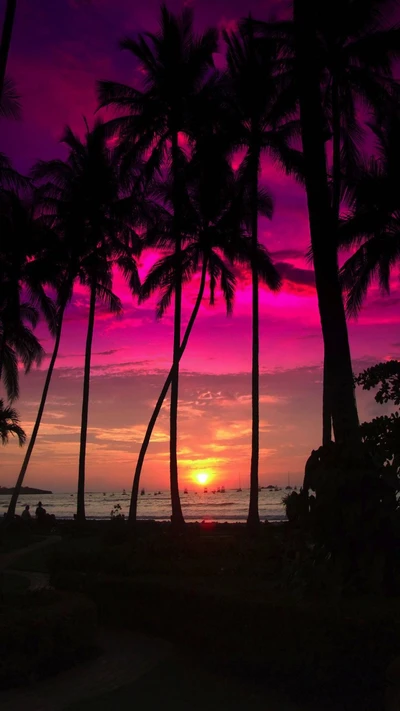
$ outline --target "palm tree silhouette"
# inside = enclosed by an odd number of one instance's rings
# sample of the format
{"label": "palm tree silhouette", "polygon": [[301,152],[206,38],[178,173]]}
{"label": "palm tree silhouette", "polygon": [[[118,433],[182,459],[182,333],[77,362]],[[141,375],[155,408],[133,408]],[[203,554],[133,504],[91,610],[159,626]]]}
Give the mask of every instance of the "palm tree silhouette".
{"label": "palm tree silhouette", "polygon": [[331,396],[330,405],[336,442],[359,442],[359,423],[355,396],[347,326],[338,273],[337,235],[327,171],[325,146],[327,134],[326,120],[324,111],[321,82],[321,67],[319,59],[318,14],[315,3],[310,3],[303,0],[294,0],[294,32],[296,89],[299,97],[300,117],[304,164],[304,174],[307,196],[312,249],[319,309],[325,350],[324,373],[329,379]]}
{"label": "palm tree silhouette", "polygon": [[[355,175],[361,159],[360,150],[364,135],[360,113],[360,106],[364,107],[362,113],[371,112],[379,117],[390,100],[399,101],[399,88],[393,77],[393,62],[400,54],[400,28],[389,23],[391,0],[339,0],[327,3],[308,3],[307,12],[311,15],[314,56],[314,70],[320,69],[320,102],[323,106],[324,120],[317,120],[326,145],[330,144],[331,154],[327,151],[330,167],[329,178],[332,216],[331,220],[338,232],[341,201],[346,182]],[[295,23],[289,21],[269,24],[257,23],[266,36],[274,37],[281,49],[280,62],[287,70],[287,75],[293,74],[293,91],[297,94],[300,83],[296,81],[296,75],[304,77],[305,66],[296,68],[296,58]],[[342,386],[338,389],[335,384],[339,368],[331,372],[329,367],[336,358],[328,353],[329,348],[325,342],[323,410],[323,445],[331,442],[332,416],[332,398],[339,399]],[[357,426],[351,394],[347,392],[346,401],[353,412],[351,428]],[[343,326],[341,339],[343,356],[348,362],[346,341]],[[342,370],[346,372],[347,390],[350,382],[348,363]],[[296,7],[298,19],[302,10],[300,1]],[[341,404],[334,409],[340,414]],[[335,432],[336,440],[341,432]]]}
{"label": "palm tree silhouette", "polygon": [[392,271],[400,259],[400,203],[398,189],[398,169],[400,157],[400,116],[397,110],[388,113],[384,122],[371,127],[377,139],[377,157],[373,157],[363,165],[346,191],[350,204],[350,212],[342,222],[340,233],[340,242],[343,247],[357,247],[356,251],[348,258],[341,271],[342,284],[347,292],[347,309],[350,315],[357,315],[362,305],[372,281],[376,278],[383,292],[390,293],[390,279]]}
{"label": "palm tree silhouette", "polygon": [[101,301],[112,313],[120,314],[122,310],[120,299],[112,293],[113,267],[118,267],[123,274],[132,292],[138,293],[140,285],[135,256],[139,247],[139,241],[132,224],[136,203],[131,197],[127,177],[123,186],[120,177],[120,162],[117,153],[108,146],[107,134],[102,123],[98,121],[90,132],[88,125],[84,141],[80,140],[68,126],[62,139],[69,149],[67,161],[57,160],[37,163],[33,172],[34,179],[40,182],[39,201],[49,226],[62,237],[62,249],[58,258],[60,275],[54,284],[58,289],[58,326],[55,344],[42,400],[43,407],[58,351],[64,312],[72,295],[73,285],[76,279],[89,290],[89,306],[84,371],[79,462],[77,506],[77,519],[80,524],[85,522],[85,473],[89,402],[91,357],[96,305]]}
{"label": "palm tree silhouette", "polygon": [[[258,247],[259,179],[262,153],[266,151],[285,162],[287,171],[294,171],[296,152],[288,147],[287,140],[290,133],[287,126],[283,129],[282,124],[285,114],[283,101],[279,109],[280,89],[274,69],[276,61],[274,43],[265,41],[261,43],[257,41],[254,24],[251,19],[241,23],[237,32],[223,32],[227,47],[227,58],[233,116],[232,121],[237,121],[237,135],[232,137],[238,148],[244,148],[246,152],[241,171],[243,180],[249,193],[249,201],[251,212],[251,231],[252,245],[251,262],[252,286],[252,436],[250,478],[250,498],[247,522],[249,527],[256,528],[259,523],[258,498],[259,484],[259,294]],[[269,208],[264,214],[271,219],[273,211],[273,202],[269,197]],[[275,276],[275,281],[269,283],[270,288],[278,288],[279,282]],[[282,127],[278,127],[278,118]]]}
{"label": "palm tree silhouette", "polygon": [[20,420],[17,411],[13,408],[9,406],[4,406],[4,401],[0,398],[0,438],[3,445],[8,443],[10,435],[17,436],[20,447],[25,443],[26,437],[25,433],[20,425]]}
{"label": "palm tree silhouette", "polygon": [[[7,512],[7,519],[13,519],[19,495],[36,441],[40,426],[53,373],[58,354],[61,338],[65,310],[72,297],[73,284],[78,275],[78,255],[69,253],[56,231],[52,230],[52,243],[41,259],[42,280],[57,291],[57,305],[55,317],[55,340],[52,353],[47,372],[40,402],[33,429]],[[40,217],[49,228],[53,217],[47,214]],[[40,211],[39,189],[36,196],[37,207]],[[46,220],[50,216],[50,221]]]}
{"label": "palm tree silhouette", "polygon": [[118,131],[121,138],[121,149],[127,162],[139,153],[147,153],[147,174],[151,175],[156,170],[164,169],[170,171],[172,179],[172,191],[175,283],[174,290],[175,303],[174,307],[173,374],[171,388],[170,426],[170,474],[172,505],[172,524],[177,527],[184,523],[179,496],[177,450],[177,425],[179,370],[179,358],[181,338],[182,244],[182,210],[181,206],[184,190],[182,182],[182,155],[181,138],[185,135],[190,141],[193,123],[207,101],[208,87],[212,82],[213,53],[217,51],[218,37],[216,30],[208,30],[201,36],[196,36],[193,29],[193,14],[191,9],[185,7],[180,15],[173,14],[162,4],[160,28],[158,32],[139,36],[138,40],[126,39],[121,42],[121,47],[129,50],[138,61],[143,78],[144,89],[140,90],[113,82],[100,82],[99,87],[100,106],[113,106],[129,112],[128,116],[115,119],[114,130]]}
{"label": "palm tree silhouette", "polygon": [[[9,400],[17,398],[19,394],[18,361],[22,361],[27,373],[35,362],[39,366],[44,353],[41,345],[27,324],[35,328],[41,312],[44,316],[50,331],[54,333],[55,321],[55,313],[54,304],[44,290],[45,272],[41,255],[48,238],[48,231],[35,219],[33,205],[30,199],[21,198],[15,191],[1,191],[0,196],[0,229],[2,236],[0,248],[0,379],[3,378]],[[22,301],[23,290],[25,290],[30,301]]]}
{"label": "palm tree silhouette", "polygon": [[[336,229],[339,229],[340,206],[344,185],[356,173],[361,159],[360,150],[364,132],[359,116],[359,106],[379,117],[384,106],[394,99],[398,101],[400,97],[399,90],[393,76],[393,61],[400,55],[400,31],[398,27],[388,25],[387,18],[390,13],[390,2],[373,0],[359,1],[340,0],[325,5],[323,12],[318,8],[318,32],[320,60],[323,68],[323,86],[325,110],[330,124],[332,151],[331,184],[333,217]],[[329,369],[324,384],[323,445],[331,442],[331,390]]]}
{"label": "palm tree silhouette", "polygon": [[[193,153],[186,166],[184,174],[185,194],[182,219],[183,257],[183,282],[189,281],[199,268],[201,273],[198,294],[181,343],[179,359],[184,353],[204,296],[207,276],[209,280],[210,304],[214,305],[215,291],[218,282],[225,300],[228,314],[232,312],[235,283],[235,277],[230,267],[236,262],[248,266],[251,261],[251,241],[248,237],[250,214],[248,196],[244,190],[241,176],[236,176],[229,161],[231,149],[231,138],[227,132],[213,130],[212,123],[207,123],[207,130],[203,129],[198,136]],[[141,293],[142,300],[161,288],[161,295],[156,314],[161,317],[169,305],[174,288],[175,273],[172,254],[162,259],[154,265],[143,285]],[[138,458],[133,484],[129,520],[132,525],[136,522],[136,513],[141,471],[150,438],[173,376],[173,366],[165,382],[148,425]],[[152,235],[148,230],[146,243],[150,246],[158,245],[165,248],[171,241],[173,216],[170,210],[172,206],[171,187],[168,181],[157,186],[156,197],[165,205],[164,224],[160,227],[160,215]],[[273,289],[279,285],[279,278],[265,249],[257,245],[257,260],[260,277]],[[268,195],[260,193],[258,197],[261,214],[269,214],[271,205]]]}
{"label": "palm tree silhouette", "polygon": [[5,77],[8,57],[11,41],[16,10],[17,0],[7,0],[6,9],[4,19],[1,39],[0,44],[0,103],[1,103],[5,81]]}

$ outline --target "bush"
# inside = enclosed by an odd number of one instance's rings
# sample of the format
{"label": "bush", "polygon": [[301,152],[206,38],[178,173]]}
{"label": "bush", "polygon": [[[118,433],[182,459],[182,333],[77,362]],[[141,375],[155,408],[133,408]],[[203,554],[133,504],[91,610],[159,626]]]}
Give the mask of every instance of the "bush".
{"label": "bush", "polygon": [[[396,493],[396,478],[391,467],[378,465],[372,458],[369,450],[365,443],[357,447],[332,443],[313,452],[307,463],[304,481],[304,491],[308,505],[308,513],[303,524],[311,533],[319,558],[321,550],[330,555],[343,580],[342,587],[363,592],[384,591],[392,595],[397,589],[399,575],[400,517]],[[315,492],[315,496],[307,497],[310,488]]]}
{"label": "bush", "polygon": [[1,604],[0,609],[0,688],[23,685],[33,679],[47,676],[73,664],[92,653],[96,648],[97,621],[96,608],[90,600],[75,594],[63,594],[45,590],[41,592],[24,595],[14,599],[13,604]]}
{"label": "bush", "polygon": [[291,493],[287,494],[282,498],[282,502],[285,508],[286,517],[290,523],[296,524],[300,525],[306,521],[308,514],[308,499],[302,491],[300,492],[292,491]]}

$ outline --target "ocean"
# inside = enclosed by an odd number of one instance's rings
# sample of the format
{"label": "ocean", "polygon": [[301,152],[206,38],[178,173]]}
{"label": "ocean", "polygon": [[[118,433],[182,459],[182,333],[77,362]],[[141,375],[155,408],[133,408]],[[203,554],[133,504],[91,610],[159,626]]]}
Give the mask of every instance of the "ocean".
{"label": "ocean", "polygon": [[[219,522],[244,522],[247,517],[249,498],[249,491],[244,489],[242,491],[228,490],[224,493],[202,493],[189,490],[187,494],[181,493],[182,508],[185,519],[189,522],[208,520]],[[30,504],[33,515],[40,498],[47,512],[61,519],[72,519],[76,509],[76,494],[64,493],[51,495],[24,495],[19,498],[16,514],[21,514],[25,505]],[[106,520],[110,518],[112,510],[118,503],[121,507],[121,512],[127,516],[129,511],[130,491],[125,494],[118,492],[86,492],[86,515],[88,519]],[[138,509],[138,520],[169,521],[171,513],[170,495],[168,491],[155,492],[146,490],[144,496],[139,496]],[[281,497],[286,493],[284,490],[274,491],[263,489],[259,492],[259,508],[261,520],[281,521],[286,519]],[[10,496],[0,496],[0,507],[4,512],[7,508]]]}

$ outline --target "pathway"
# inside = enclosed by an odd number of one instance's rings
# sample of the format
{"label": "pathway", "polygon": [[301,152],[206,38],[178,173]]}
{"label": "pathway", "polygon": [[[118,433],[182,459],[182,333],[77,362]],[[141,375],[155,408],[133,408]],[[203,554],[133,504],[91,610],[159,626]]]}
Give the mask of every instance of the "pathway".
{"label": "pathway", "polygon": [[43,540],[32,544],[9,552],[0,556],[0,571],[6,569],[12,569],[13,564],[23,557],[34,552],[51,547],[62,540],[62,536],[52,535]]}
{"label": "pathway", "polygon": [[[250,683],[205,670],[199,664],[177,652],[176,647],[166,641],[131,632],[103,628],[100,641],[103,651],[102,655],[48,679],[33,684],[28,688],[0,692],[0,711],[20,711],[25,708],[31,711],[104,711],[135,708],[144,711],[155,711],[160,708],[167,708],[176,711],[254,711],[313,711],[309,706],[305,707],[294,704],[284,695],[256,687]],[[328,704],[324,704],[324,711],[334,711]]]}

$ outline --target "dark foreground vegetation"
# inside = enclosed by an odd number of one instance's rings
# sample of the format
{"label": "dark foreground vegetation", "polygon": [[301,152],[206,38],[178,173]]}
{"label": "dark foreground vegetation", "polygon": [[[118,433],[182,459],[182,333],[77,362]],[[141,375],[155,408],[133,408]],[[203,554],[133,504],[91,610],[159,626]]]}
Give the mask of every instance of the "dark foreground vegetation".
{"label": "dark foreground vegetation", "polygon": [[[124,520],[88,523],[83,533],[73,522],[59,522],[57,529],[60,538],[54,547],[26,554],[17,568],[47,571],[52,591],[33,594],[21,591],[16,595],[4,595],[1,604],[1,638],[6,640],[9,651],[2,659],[0,681],[2,686],[28,681],[72,663],[93,650],[96,640],[96,616],[102,626],[135,630],[176,642],[183,652],[196,658],[204,667],[252,680],[257,685],[284,689],[297,701],[320,703],[336,700],[344,708],[377,711],[384,708],[387,669],[400,653],[400,617],[397,594],[384,594],[380,579],[382,563],[377,555],[361,584],[358,570],[352,571],[344,557],[333,559],[323,547],[314,545],[312,535],[296,524],[263,525],[257,537],[250,536],[244,525],[188,525],[183,534],[176,535],[169,524],[141,523],[133,536]],[[400,570],[394,570],[394,588],[400,588]]]}

